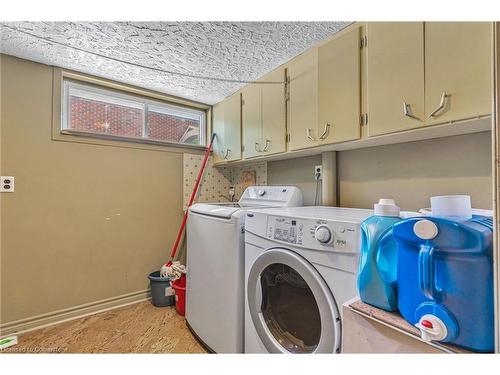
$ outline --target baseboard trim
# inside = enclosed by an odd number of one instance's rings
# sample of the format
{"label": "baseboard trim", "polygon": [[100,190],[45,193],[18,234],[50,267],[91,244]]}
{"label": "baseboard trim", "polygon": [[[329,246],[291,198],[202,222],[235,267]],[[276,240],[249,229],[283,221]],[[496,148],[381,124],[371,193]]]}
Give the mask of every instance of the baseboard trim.
{"label": "baseboard trim", "polygon": [[0,338],[4,336],[15,334],[19,334],[53,325],[67,321],[83,317],[97,313],[144,301],[150,298],[150,290],[146,289],[114,297],[80,305],[43,314],[0,324]]}

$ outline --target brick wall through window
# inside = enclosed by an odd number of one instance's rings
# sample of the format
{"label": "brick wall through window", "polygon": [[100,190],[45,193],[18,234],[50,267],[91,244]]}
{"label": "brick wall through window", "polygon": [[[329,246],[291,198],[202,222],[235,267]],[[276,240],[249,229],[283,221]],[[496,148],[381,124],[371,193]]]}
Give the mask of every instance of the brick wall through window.
{"label": "brick wall through window", "polygon": [[[129,137],[143,137],[143,109],[125,106],[77,97],[78,96],[70,96],[69,107],[69,128],[96,133],[110,134]],[[157,112],[150,111],[147,115],[146,130],[146,135],[149,139],[166,141],[171,142],[178,142],[198,144],[200,140],[198,136],[193,137],[193,128],[199,132],[199,121]]]}

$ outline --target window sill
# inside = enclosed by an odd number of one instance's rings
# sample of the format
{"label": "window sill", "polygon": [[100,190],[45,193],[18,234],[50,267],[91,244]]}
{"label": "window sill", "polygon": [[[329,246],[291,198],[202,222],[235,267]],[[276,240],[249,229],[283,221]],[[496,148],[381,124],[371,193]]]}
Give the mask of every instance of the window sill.
{"label": "window sill", "polygon": [[[175,151],[172,149],[180,149],[198,151],[202,151],[206,150],[206,146],[185,144],[179,143],[155,140],[143,138],[129,137],[125,137],[108,134],[100,134],[78,130],[64,129],[59,132],[60,136],[55,138],[55,140],[66,140],[70,141],[73,140],[78,142],[79,140],[84,143],[89,143],[103,145],[132,147],[143,148],[141,145],[161,146],[162,149],[166,151]],[[71,136],[71,139],[65,139],[65,136]],[[156,147],[153,149],[157,150],[160,148]]]}

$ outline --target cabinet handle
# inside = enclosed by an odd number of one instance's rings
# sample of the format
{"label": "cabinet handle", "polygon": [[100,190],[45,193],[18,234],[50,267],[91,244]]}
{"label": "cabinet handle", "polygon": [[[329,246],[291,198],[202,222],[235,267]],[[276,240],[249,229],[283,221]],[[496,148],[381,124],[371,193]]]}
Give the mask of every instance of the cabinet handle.
{"label": "cabinet handle", "polygon": [[325,128],[323,132],[319,138],[322,140],[323,140],[328,137],[329,133],[329,130],[331,125],[328,123],[326,123]]}
{"label": "cabinet handle", "polygon": [[255,142],[255,151],[259,152],[263,152],[262,151],[260,147],[260,144],[257,142]]}
{"label": "cabinet handle", "polygon": [[228,159],[229,153],[232,151],[228,148],[225,153],[222,154],[224,154],[223,159],[226,160]]}
{"label": "cabinet handle", "polygon": [[312,141],[316,141],[316,139],[311,135],[312,129],[310,128],[308,128],[306,134],[307,134],[307,138]]}
{"label": "cabinet handle", "polygon": [[419,121],[423,121],[412,113],[411,105],[405,102],[403,104],[403,111],[405,116]]}
{"label": "cabinet handle", "polygon": [[264,152],[268,152],[271,142],[270,140],[266,139],[265,146],[263,150],[261,151]]}
{"label": "cabinet handle", "polygon": [[439,112],[445,108],[449,95],[445,92],[443,92],[441,97],[439,105],[430,113],[429,118],[433,117],[437,117],[438,113]]}

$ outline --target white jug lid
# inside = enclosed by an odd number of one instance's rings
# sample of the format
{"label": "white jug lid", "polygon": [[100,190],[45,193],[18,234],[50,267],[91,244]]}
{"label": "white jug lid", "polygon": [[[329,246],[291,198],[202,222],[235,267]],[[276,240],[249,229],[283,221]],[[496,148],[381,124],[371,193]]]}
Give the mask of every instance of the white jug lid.
{"label": "white jug lid", "polygon": [[432,216],[456,217],[471,218],[472,214],[471,201],[470,196],[466,195],[448,195],[446,196],[435,196],[430,198],[432,214]]}
{"label": "white jug lid", "polygon": [[397,206],[394,199],[392,199],[382,198],[381,200],[380,198],[378,203],[374,204],[374,215],[378,216],[399,217],[400,213],[400,207]]}

